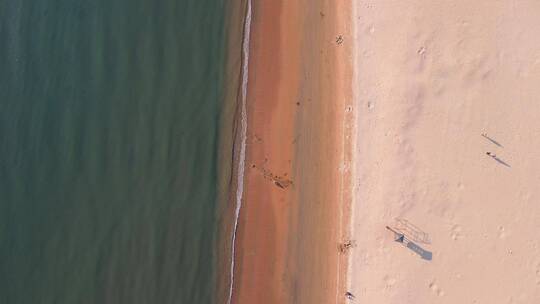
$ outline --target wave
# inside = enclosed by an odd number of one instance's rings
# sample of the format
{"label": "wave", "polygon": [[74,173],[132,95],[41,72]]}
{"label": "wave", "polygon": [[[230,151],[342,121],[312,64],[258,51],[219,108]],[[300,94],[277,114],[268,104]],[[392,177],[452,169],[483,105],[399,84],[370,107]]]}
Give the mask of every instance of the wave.
{"label": "wave", "polygon": [[241,102],[241,113],[240,122],[241,126],[240,143],[240,153],[238,161],[237,175],[236,206],[234,218],[234,226],[232,234],[231,258],[230,271],[230,279],[229,294],[227,304],[231,304],[232,300],[234,284],[235,257],[236,245],[236,238],[240,212],[242,206],[243,190],[243,184],[245,165],[246,144],[247,130],[247,111],[246,109],[249,69],[248,65],[249,61],[249,52],[250,36],[252,11],[251,4],[251,0],[248,0],[244,22],[242,49],[242,71]]}

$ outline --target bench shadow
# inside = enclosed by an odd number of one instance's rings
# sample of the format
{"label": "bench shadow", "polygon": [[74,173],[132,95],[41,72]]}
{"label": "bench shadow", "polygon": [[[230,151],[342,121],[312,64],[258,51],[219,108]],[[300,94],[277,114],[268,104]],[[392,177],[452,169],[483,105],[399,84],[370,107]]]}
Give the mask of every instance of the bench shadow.
{"label": "bench shadow", "polygon": [[420,256],[422,259],[430,261],[432,260],[432,252],[429,251],[423,248],[417,244],[415,243],[404,234],[399,232],[392,228],[388,226],[385,228],[394,233],[394,241],[400,243],[404,246],[408,248]]}
{"label": "bench shadow", "polygon": [[500,147],[503,147],[500,143],[495,140],[484,134],[480,135],[482,136],[494,144]]}
{"label": "bench shadow", "polygon": [[412,251],[419,255],[422,259],[430,261],[432,260],[432,252],[429,251],[425,249],[411,241],[405,240],[403,243],[404,245]]}
{"label": "bench shadow", "polygon": [[497,157],[493,157],[494,161],[495,160],[499,163],[507,167],[511,167],[510,165],[499,158]]}

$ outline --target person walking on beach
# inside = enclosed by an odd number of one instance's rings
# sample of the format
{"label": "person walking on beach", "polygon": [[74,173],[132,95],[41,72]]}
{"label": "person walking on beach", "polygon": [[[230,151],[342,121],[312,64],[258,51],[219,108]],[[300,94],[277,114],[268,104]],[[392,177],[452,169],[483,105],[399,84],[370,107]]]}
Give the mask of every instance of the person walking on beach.
{"label": "person walking on beach", "polygon": [[490,152],[486,152],[487,155],[492,157],[495,158],[496,158],[496,155],[494,153]]}

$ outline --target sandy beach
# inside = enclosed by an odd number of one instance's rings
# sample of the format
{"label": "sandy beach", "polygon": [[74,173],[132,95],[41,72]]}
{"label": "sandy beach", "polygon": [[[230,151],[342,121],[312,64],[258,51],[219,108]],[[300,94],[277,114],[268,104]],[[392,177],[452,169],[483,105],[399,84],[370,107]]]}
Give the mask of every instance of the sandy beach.
{"label": "sandy beach", "polygon": [[[291,143],[294,139],[293,127],[295,103],[299,74],[299,55],[298,37],[283,37],[280,29],[282,13],[280,4],[261,1],[254,4],[251,31],[249,70],[249,82],[247,100],[247,115],[248,119],[246,161],[243,202],[237,234],[237,249],[233,303],[276,303],[283,302],[289,293],[289,286],[284,280],[288,251],[287,244],[290,228],[290,219],[292,196],[291,188],[293,147]],[[291,41],[288,56],[284,56],[281,46],[286,39]],[[277,179],[283,180],[283,188],[276,186]],[[295,22],[289,21],[289,26],[300,28]],[[299,13],[293,10],[289,13]],[[289,20],[296,20],[287,16]]]}
{"label": "sandy beach", "polygon": [[[354,26],[354,71],[355,129],[353,167],[354,193],[351,230],[356,245],[350,252],[348,288],[358,303],[540,303],[540,239],[536,230],[540,224],[539,184],[540,178],[540,85],[540,3],[536,1],[366,1],[356,2],[353,12]],[[406,236],[404,242],[393,241],[398,236],[386,229],[387,225]]]}
{"label": "sandy beach", "polygon": [[346,153],[345,128],[350,110],[350,82],[341,80],[352,78],[345,60],[351,60],[348,51],[350,47],[342,33],[347,32],[348,11],[330,1],[253,1],[247,104],[247,143],[243,201],[237,233],[233,303],[334,303],[343,300],[347,258],[339,252],[339,245],[348,227],[342,204],[344,197],[343,186],[347,181],[349,171],[343,164],[344,159],[351,156]]}

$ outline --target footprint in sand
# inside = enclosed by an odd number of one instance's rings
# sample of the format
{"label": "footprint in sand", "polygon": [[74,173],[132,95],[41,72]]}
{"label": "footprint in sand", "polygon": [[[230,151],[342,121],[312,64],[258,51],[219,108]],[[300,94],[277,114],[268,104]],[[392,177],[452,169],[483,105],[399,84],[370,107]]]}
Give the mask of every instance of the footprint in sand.
{"label": "footprint in sand", "polygon": [[429,285],[429,287],[434,294],[440,297],[444,296],[445,294],[445,292],[434,282],[436,281],[432,281]]}
{"label": "footprint in sand", "polygon": [[343,164],[342,162],[338,168],[338,171],[343,174],[343,173],[347,173],[348,172],[350,168],[350,164],[347,162],[343,162]]}
{"label": "footprint in sand", "polygon": [[478,85],[484,81],[489,78],[492,72],[490,60],[487,56],[482,56],[475,58],[469,58],[469,59],[466,65],[463,65],[464,69],[462,70],[462,74],[461,78],[463,81],[463,86],[467,88]]}
{"label": "footprint in sand", "polygon": [[390,276],[386,275],[384,278],[385,285],[385,289],[389,290],[390,289],[395,285],[396,281],[396,279]]}
{"label": "footprint in sand", "polygon": [[461,226],[456,224],[457,225],[453,225],[451,230],[451,234],[450,234],[452,239],[454,240],[458,240],[462,238],[462,233],[461,235],[462,228]]}
{"label": "footprint in sand", "polygon": [[499,238],[502,239],[506,238],[507,234],[506,235],[505,228],[503,226],[499,226],[498,229],[499,232],[498,235]]}
{"label": "footprint in sand", "polygon": [[528,192],[522,192],[524,191],[520,192],[520,199],[524,202],[529,202],[531,197],[531,194]]}
{"label": "footprint in sand", "polygon": [[371,35],[375,33],[375,26],[371,24],[365,27],[365,32],[370,35]]}
{"label": "footprint in sand", "polygon": [[540,262],[537,262],[536,265],[535,269],[536,281],[536,285],[540,285]]}

